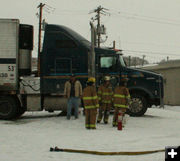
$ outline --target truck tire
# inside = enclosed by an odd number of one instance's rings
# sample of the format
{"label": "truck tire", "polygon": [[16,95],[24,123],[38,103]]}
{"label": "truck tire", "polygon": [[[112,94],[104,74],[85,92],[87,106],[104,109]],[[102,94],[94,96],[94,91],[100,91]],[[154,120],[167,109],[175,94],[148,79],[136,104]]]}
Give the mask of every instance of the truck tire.
{"label": "truck tire", "polygon": [[132,94],[131,97],[131,102],[129,108],[127,112],[130,116],[143,116],[144,114],[147,110],[147,101],[144,96],[143,96],[139,94]]}
{"label": "truck tire", "polygon": [[9,120],[15,118],[17,115],[18,109],[18,105],[16,99],[12,97],[8,96],[4,97],[0,97],[0,119]]}

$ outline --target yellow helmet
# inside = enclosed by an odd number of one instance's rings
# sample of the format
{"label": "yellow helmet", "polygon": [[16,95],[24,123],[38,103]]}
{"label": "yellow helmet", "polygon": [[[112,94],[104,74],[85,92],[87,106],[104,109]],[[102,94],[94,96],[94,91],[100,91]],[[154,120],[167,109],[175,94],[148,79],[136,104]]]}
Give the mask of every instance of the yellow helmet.
{"label": "yellow helmet", "polygon": [[95,83],[96,81],[97,80],[93,77],[89,77],[87,82],[90,82]]}

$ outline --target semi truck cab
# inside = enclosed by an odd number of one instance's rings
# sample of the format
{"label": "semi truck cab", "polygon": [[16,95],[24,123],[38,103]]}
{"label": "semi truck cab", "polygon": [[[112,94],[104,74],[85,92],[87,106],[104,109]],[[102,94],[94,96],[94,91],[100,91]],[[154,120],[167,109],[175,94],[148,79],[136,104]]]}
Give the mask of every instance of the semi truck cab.
{"label": "semi truck cab", "polygon": [[[88,54],[90,53],[90,49],[91,43],[80,35],[74,31],[64,26],[54,25],[47,25],[45,30],[44,45],[42,53],[41,80],[42,78],[42,93],[49,94],[55,91],[63,94],[63,89],[65,81],[67,81],[69,75],[75,74],[82,83],[84,88],[88,77]],[[163,97],[163,77],[159,74],[143,70],[130,68],[126,66],[123,57],[122,51],[116,51],[112,49],[106,48],[99,48],[95,47],[95,65],[97,84],[97,88],[102,81],[102,76],[109,74],[112,78],[112,84],[114,88],[122,77],[129,77],[128,86],[132,99],[130,108],[128,113],[132,116],[142,116],[146,112],[147,108],[153,105],[159,105]],[[56,88],[57,86],[62,88]]]}

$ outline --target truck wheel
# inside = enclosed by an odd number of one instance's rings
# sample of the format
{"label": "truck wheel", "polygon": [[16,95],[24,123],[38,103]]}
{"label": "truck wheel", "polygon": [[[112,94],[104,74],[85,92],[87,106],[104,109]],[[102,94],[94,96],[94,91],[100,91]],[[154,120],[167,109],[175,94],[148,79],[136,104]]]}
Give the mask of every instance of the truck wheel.
{"label": "truck wheel", "polygon": [[144,96],[136,94],[132,94],[131,97],[131,103],[128,110],[128,114],[131,116],[140,116],[144,115],[144,114],[147,110],[147,102]]}
{"label": "truck wheel", "polygon": [[14,119],[12,118],[16,117],[18,109],[18,107],[16,99],[12,97],[8,96],[6,97],[0,97],[0,119],[4,119],[8,120],[9,119]]}

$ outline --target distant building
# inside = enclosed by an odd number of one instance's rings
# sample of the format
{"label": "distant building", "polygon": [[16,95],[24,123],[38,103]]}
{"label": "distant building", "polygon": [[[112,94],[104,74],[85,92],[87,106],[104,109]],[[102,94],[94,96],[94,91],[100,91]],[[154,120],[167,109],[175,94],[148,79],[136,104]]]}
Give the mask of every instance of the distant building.
{"label": "distant building", "polygon": [[151,66],[143,67],[141,68],[144,69],[156,72],[162,74],[164,79],[164,104],[173,105],[180,105],[180,60],[170,60],[172,61],[168,61],[155,66]]}

